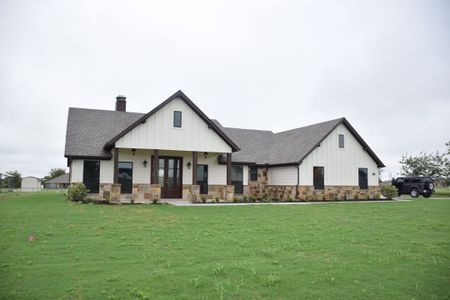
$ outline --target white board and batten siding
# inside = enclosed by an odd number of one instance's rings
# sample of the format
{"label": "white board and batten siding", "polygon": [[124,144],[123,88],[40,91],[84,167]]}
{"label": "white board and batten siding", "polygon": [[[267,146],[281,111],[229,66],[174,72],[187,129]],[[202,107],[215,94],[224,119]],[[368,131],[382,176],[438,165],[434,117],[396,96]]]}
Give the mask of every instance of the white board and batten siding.
{"label": "white board and batten siding", "polygon": [[[332,131],[317,148],[312,151],[303,161],[300,166],[300,185],[304,185],[309,186],[313,185],[313,166],[324,167],[324,184],[330,186],[355,186],[359,185],[358,168],[368,168],[368,182],[369,186],[378,186],[378,167],[376,163],[367,152],[363,150],[362,146],[353,136],[342,123],[337,128]],[[344,134],[344,148],[339,148],[339,134]]]}
{"label": "white board and batten siding", "polygon": [[[110,160],[100,160],[100,183],[113,183],[114,169],[114,163],[112,159]],[[71,163],[70,169],[71,173],[71,183],[83,182],[84,159],[73,159]]]}
{"label": "white board and batten siding", "polygon": [[[304,186],[313,186],[313,167],[324,167],[324,184],[327,186],[355,186],[359,185],[358,168],[368,168],[368,182],[369,186],[378,186],[378,167],[375,161],[371,158],[367,152],[363,150],[361,145],[342,123],[337,128],[332,131],[322,142],[320,146],[315,149],[304,159],[299,168],[299,185]],[[286,166],[284,167],[271,167],[268,171],[268,181],[269,185],[297,185],[297,166]],[[344,134],[344,148],[339,148],[339,134]]]}
{"label": "white board and batten siding", "polygon": [[297,167],[295,166],[286,166],[282,167],[270,167],[268,170],[268,184],[271,185],[297,185]]}
{"label": "white board and batten siding", "polygon": [[[231,153],[232,149],[216,132],[209,128],[207,123],[200,118],[182,99],[174,99],[149,117],[146,122],[137,126],[122,137],[116,143],[116,148],[154,149],[167,149],[181,151],[213,152],[218,153]],[[182,111],[182,128],[177,128],[173,127],[174,111]]]}
{"label": "white board and batten siding", "polygon": [[[151,177],[151,158],[153,154],[153,150],[146,150],[137,149],[135,155],[132,155],[131,149],[119,149],[119,162],[133,162],[133,184],[146,184],[150,183]],[[218,159],[219,153],[208,153],[205,159],[203,151],[198,154],[198,164],[208,164],[208,183],[211,185],[226,185],[226,165],[218,164]],[[192,152],[182,151],[159,150],[159,156],[174,156],[183,158],[183,168],[182,175],[183,184],[192,184]],[[114,159],[109,160],[100,160],[100,183],[113,183],[114,169]],[[71,182],[83,182],[83,160],[79,159],[73,159],[71,166]],[[244,185],[248,185],[248,168],[244,165]],[[191,164],[191,168],[186,167],[189,161]],[[147,162],[147,168],[143,164],[145,159]]]}

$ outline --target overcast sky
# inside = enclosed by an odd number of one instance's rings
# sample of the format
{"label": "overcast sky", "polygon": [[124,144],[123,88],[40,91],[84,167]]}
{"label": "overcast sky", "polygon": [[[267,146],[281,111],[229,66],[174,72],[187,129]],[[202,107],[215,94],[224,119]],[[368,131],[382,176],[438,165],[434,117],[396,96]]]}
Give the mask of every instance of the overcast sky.
{"label": "overcast sky", "polygon": [[64,148],[68,107],[114,109],[117,94],[127,95],[127,111],[147,112],[178,90],[182,90],[211,118],[217,118],[224,126],[273,130],[277,132],[339,117],[346,117],[386,165],[386,174],[395,174],[399,169],[398,162],[402,153],[416,154],[422,151],[445,150],[444,143],[450,139],[450,1],[375,0],[370,1],[116,1],[1,1],[0,8],[0,171],[17,170],[25,176],[45,176],[51,168],[65,167]]}

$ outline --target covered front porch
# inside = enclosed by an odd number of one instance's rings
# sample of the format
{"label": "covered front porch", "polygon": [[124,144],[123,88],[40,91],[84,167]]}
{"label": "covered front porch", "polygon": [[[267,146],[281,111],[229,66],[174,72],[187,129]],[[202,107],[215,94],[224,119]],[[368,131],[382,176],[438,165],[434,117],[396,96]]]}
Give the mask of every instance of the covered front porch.
{"label": "covered front porch", "polygon": [[[114,148],[112,152],[111,166],[112,182],[99,182],[99,198],[110,202],[131,203],[147,203],[158,202],[162,199],[182,199],[192,201],[198,201],[200,196],[228,201],[232,201],[234,197],[234,187],[232,183],[232,176],[231,153],[215,153],[192,151],[183,151],[156,149]],[[226,164],[219,163],[219,156],[226,157]],[[99,169],[100,173],[107,171]],[[100,174],[99,178],[106,178]]]}

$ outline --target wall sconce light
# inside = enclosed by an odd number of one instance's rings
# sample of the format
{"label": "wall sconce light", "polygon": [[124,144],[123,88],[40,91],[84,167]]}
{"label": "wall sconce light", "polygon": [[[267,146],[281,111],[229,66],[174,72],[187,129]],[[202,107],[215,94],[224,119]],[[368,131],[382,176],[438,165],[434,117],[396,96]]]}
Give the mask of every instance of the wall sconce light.
{"label": "wall sconce light", "polygon": [[146,168],[148,163],[145,159],[143,162],[144,167]]}
{"label": "wall sconce light", "polygon": [[206,152],[204,152],[204,158],[207,159],[208,155],[208,153]]}
{"label": "wall sconce light", "polygon": [[136,149],[133,148],[131,151],[133,156],[136,154]]}
{"label": "wall sconce light", "polygon": [[191,167],[191,163],[190,160],[187,164],[188,169],[192,168]]}

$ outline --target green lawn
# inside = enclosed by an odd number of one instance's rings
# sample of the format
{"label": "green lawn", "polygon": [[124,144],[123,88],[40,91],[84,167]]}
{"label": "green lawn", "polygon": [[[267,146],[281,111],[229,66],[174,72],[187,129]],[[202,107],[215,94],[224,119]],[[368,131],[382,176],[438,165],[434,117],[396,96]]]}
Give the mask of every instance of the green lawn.
{"label": "green lawn", "polygon": [[432,197],[443,197],[450,198],[450,188],[448,187],[442,187],[440,188],[436,188],[434,194],[433,192]]}
{"label": "green lawn", "polygon": [[[163,205],[136,206],[109,206],[69,203],[59,193],[40,193],[36,194],[16,194],[0,198],[0,299],[96,299],[101,298],[172,299],[253,299],[257,298],[294,299],[442,299],[450,297],[450,200],[417,200],[410,202],[310,205],[206,207],[171,207]],[[27,238],[31,232],[37,239],[28,243]]]}

